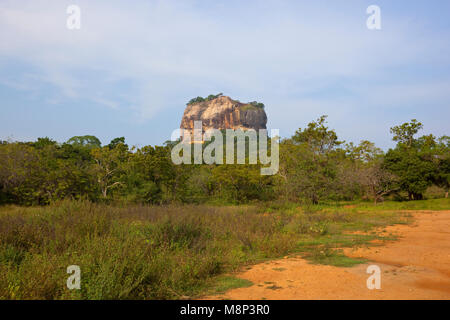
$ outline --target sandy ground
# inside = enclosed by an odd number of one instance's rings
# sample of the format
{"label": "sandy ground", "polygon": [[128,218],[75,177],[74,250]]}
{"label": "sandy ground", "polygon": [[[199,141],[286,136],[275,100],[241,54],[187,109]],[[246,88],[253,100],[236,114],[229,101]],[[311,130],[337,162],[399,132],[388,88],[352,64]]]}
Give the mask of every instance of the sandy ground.
{"label": "sandy ground", "polygon": [[[254,285],[250,287],[230,290],[224,294],[205,299],[266,299],[270,300],[285,299],[426,299],[441,299],[450,300],[450,211],[417,211],[413,213],[415,223],[408,225],[398,225],[385,228],[386,232],[395,234],[399,236],[399,240],[381,246],[346,250],[346,254],[353,257],[363,257],[368,259],[368,263],[349,268],[344,268],[322,265],[313,265],[299,257],[289,257],[256,265],[235,276],[253,281]],[[381,289],[368,290],[366,282],[369,276],[366,272],[369,265],[378,265],[381,270]]]}

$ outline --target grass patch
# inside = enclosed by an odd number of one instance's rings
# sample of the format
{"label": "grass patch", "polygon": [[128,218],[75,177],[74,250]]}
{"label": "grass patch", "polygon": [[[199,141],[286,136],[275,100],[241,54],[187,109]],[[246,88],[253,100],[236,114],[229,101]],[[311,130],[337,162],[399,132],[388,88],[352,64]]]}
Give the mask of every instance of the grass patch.
{"label": "grass patch", "polygon": [[336,211],[361,211],[359,210],[378,212],[382,211],[401,210],[450,210],[450,198],[441,198],[439,199],[433,199],[409,201],[394,201],[390,200],[379,203],[375,206],[373,202],[363,201],[356,201],[350,202],[346,201],[323,203],[316,206],[316,210],[325,210],[330,209]]}
{"label": "grass patch", "polygon": [[316,247],[303,256],[312,263],[315,264],[319,264],[330,265],[338,267],[352,267],[358,264],[368,262],[364,259],[357,259],[348,257],[343,254],[342,250],[319,247]]}
{"label": "grass patch", "polygon": [[232,276],[220,276],[215,279],[215,283],[212,289],[210,289],[211,294],[220,294],[224,293],[229,290],[239,288],[243,288],[253,286],[253,282],[250,281],[246,279],[237,278]]}

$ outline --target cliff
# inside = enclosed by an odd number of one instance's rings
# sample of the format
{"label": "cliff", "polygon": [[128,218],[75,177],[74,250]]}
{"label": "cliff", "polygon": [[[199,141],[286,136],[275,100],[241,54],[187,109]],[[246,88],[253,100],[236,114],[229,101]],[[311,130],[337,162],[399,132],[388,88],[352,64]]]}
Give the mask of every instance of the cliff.
{"label": "cliff", "polygon": [[184,112],[180,127],[182,129],[192,130],[194,127],[194,121],[202,121],[203,130],[214,129],[243,129],[241,130],[253,129],[257,130],[262,129],[266,129],[267,117],[263,107],[249,103],[244,103],[234,100],[227,96],[219,96],[211,100],[188,104]]}

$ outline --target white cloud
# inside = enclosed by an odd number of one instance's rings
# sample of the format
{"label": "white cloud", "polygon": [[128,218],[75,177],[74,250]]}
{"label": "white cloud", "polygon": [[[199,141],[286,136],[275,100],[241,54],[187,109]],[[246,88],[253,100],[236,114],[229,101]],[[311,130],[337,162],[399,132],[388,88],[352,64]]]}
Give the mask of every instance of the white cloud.
{"label": "white cloud", "polygon": [[[295,117],[310,119],[315,110],[333,112],[335,117],[360,111],[362,101],[386,106],[390,105],[423,102],[430,98],[448,99],[448,80],[428,82],[413,79],[406,85],[400,76],[383,84],[360,86],[351,83],[370,83],[377,79],[381,82],[397,68],[407,68],[416,65],[430,66],[448,63],[449,45],[442,42],[441,35],[415,34],[415,26],[407,19],[386,17],[381,31],[370,31],[365,28],[365,6],[359,2],[347,3],[338,11],[335,3],[329,6],[268,1],[262,1],[250,4],[179,1],[122,2],[114,1],[76,1],[81,9],[81,30],[70,31],[66,27],[66,8],[72,1],[4,1],[0,6],[0,61],[17,60],[34,67],[35,81],[51,84],[59,89],[61,96],[67,99],[86,99],[115,110],[122,108],[130,109],[133,118],[141,122],[153,118],[188,95],[207,94],[211,87],[238,94],[238,99],[248,96],[266,102],[270,123],[280,126],[295,121]],[[326,88],[350,80],[343,86],[351,96],[341,100],[316,94]],[[11,85],[21,83],[22,75],[8,80]],[[128,84],[126,89],[120,86],[123,80]],[[51,101],[62,97],[49,97]],[[22,88],[30,87],[29,81]]]}

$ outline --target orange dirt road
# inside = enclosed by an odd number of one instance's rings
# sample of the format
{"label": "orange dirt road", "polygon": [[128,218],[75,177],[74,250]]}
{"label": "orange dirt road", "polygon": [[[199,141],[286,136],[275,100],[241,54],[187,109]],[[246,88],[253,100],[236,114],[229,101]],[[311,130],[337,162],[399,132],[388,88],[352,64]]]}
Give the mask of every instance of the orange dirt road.
{"label": "orange dirt road", "polygon": [[[342,268],[324,265],[313,265],[299,257],[291,257],[259,264],[252,267],[248,270],[237,275],[237,277],[250,280],[255,284],[250,287],[230,290],[224,294],[212,297],[206,297],[206,299],[266,299],[270,300],[285,299],[289,300],[306,299],[439,299],[450,300],[450,211],[413,211],[414,221],[411,225],[397,225],[386,228],[386,232],[399,236],[399,240],[390,242],[382,246],[344,250],[348,256],[366,258],[370,262],[350,268]],[[381,270],[381,289],[368,290],[366,282],[369,276],[366,272],[368,265],[378,265]]]}

